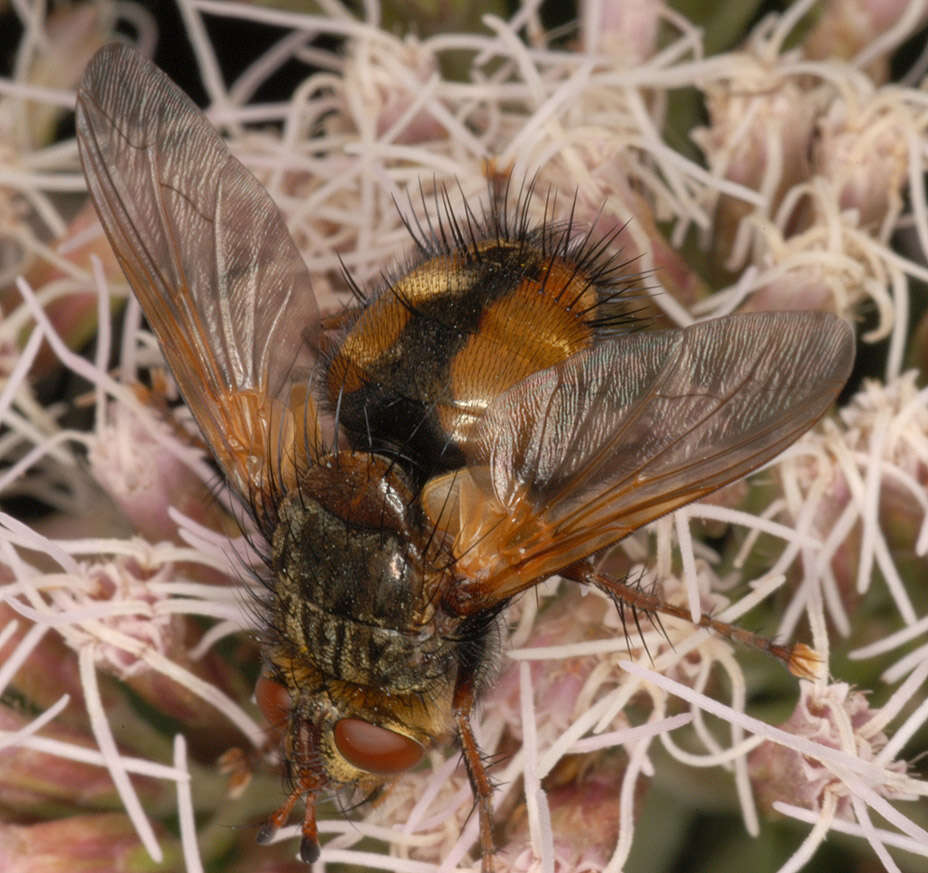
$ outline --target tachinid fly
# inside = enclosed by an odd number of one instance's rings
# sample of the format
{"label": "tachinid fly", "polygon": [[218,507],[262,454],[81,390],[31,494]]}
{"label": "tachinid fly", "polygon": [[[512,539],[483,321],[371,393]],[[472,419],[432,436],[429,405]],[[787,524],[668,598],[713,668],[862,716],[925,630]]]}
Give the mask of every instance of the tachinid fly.
{"label": "tachinid fly", "polygon": [[[777,455],[824,414],[850,373],[854,338],[847,324],[828,313],[785,312],[736,315],[672,330],[633,330],[621,274],[607,252],[611,241],[576,234],[571,220],[531,222],[532,185],[511,197],[508,183],[493,184],[486,208],[455,213],[440,188],[430,215],[409,225],[417,254],[380,289],[341,314],[320,317],[307,271],[277,209],[256,179],[234,158],[198,109],[161,71],[124,45],[102,48],[85,71],[78,94],[77,137],[87,182],[101,222],[215,460],[269,544],[264,662],[256,700],[279,735],[290,791],[259,837],[268,839],[304,799],[301,854],[307,862],[319,856],[314,807],[321,794],[343,785],[372,786],[418,763],[430,743],[456,736],[478,803],[484,868],[492,866],[491,787],[470,723],[474,703],[492,675],[493,645],[501,611],[510,599],[556,573],[646,612],[674,609],[650,594],[596,571],[595,557],[637,528],[746,474]],[[808,649],[778,647],[704,617],[702,624],[768,649],[802,673]]]}

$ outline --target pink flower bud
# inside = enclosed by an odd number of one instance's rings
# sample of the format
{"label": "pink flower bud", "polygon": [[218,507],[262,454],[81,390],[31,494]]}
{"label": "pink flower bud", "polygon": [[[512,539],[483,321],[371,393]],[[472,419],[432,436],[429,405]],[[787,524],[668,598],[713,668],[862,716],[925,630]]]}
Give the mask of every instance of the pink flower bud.
{"label": "pink flower bud", "polygon": [[[800,698],[792,715],[781,727],[785,731],[835,749],[841,749],[865,761],[871,761],[888,741],[883,731],[875,733],[860,731],[875,714],[864,695],[843,682],[822,688],[810,682],[800,682]],[[749,765],[752,783],[761,803],[769,809],[776,800],[815,810],[820,807],[826,790],[839,793],[839,815],[848,814],[848,794],[846,786],[828,767],[795,749],[767,741],[749,755]],[[907,765],[900,761],[887,766],[889,772],[906,773]],[[890,787],[874,786],[880,792],[891,797],[896,795]],[[853,739],[853,748],[845,748],[849,730]]]}
{"label": "pink flower bud", "polygon": [[903,192],[907,183],[909,170],[908,131],[915,122],[889,99],[877,97],[868,102],[851,104],[836,100],[819,122],[813,157],[814,170],[832,182],[842,209],[856,209],[859,224],[875,233],[882,233],[882,224],[888,215],[897,216],[902,207]]}
{"label": "pink flower bud", "polygon": [[[65,803],[75,808],[112,808],[120,803],[109,772],[104,766],[89,764],[64,756],[26,746],[0,749],[0,802],[6,809],[15,810],[15,818],[53,815]],[[64,727],[57,722],[44,728],[41,735],[44,740],[60,742],[95,753],[96,745],[89,732]],[[166,799],[172,792],[171,787],[164,782],[143,777],[135,777],[134,787],[147,803]],[[0,731],[17,731],[26,726],[31,719],[9,707],[0,706]],[[9,869],[0,863],[0,869]]]}
{"label": "pink flower bud", "polygon": [[588,1],[581,3],[580,28],[584,50],[611,55],[618,64],[631,68],[647,60],[653,53],[656,47],[661,14],[665,4],[662,0],[625,0],[621,3]]}
{"label": "pink flower bud", "polygon": [[[200,453],[194,448],[195,440],[183,430],[163,401],[161,414],[152,402],[151,414],[144,417],[119,403],[108,404],[105,413],[105,423],[98,429],[88,454],[91,472],[117,504],[136,532],[153,542],[168,540],[180,543],[176,521],[169,516],[169,511],[173,509],[205,527],[235,535],[235,523],[212,493],[209,485],[192,468],[191,461],[200,459]],[[199,581],[226,583],[228,579],[203,567],[191,571]],[[146,401],[150,397],[140,388],[137,393]]]}
{"label": "pink flower bud", "polygon": [[[620,752],[606,751],[584,758],[564,758],[545,781],[546,799],[550,813],[553,836],[554,869],[563,873],[597,873],[605,868],[611,858],[619,832],[619,800],[626,759]],[[499,865],[502,870],[513,873],[538,873],[542,866],[530,842],[526,807],[520,804],[508,820]]]}
{"label": "pink flower bud", "polygon": [[[36,48],[28,74],[29,84],[62,89],[75,87],[88,61],[108,38],[102,7],[84,4],[67,7],[51,12],[46,22],[42,39],[36,40]],[[64,112],[63,108],[47,103],[34,102],[29,104],[28,125],[31,143],[38,145],[47,143],[55,133],[55,126]]]}
{"label": "pink flower bud", "polygon": [[[806,56],[813,59],[842,59],[851,60],[899,22],[916,5],[907,0],[827,0],[819,4],[813,26],[803,42],[803,49]],[[868,72],[874,81],[881,83],[889,77],[889,59],[888,52],[869,65]],[[923,24],[928,16],[928,10],[924,9],[909,18],[910,33],[914,34]]]}
{"label": "pink flower bud", "polygon": [[[408,37],[401,42],[392,41],[388,44],[372,40],[355,43],[344,73],[344,92],[347,100],[346,111],[362,129],[372,125],[377,138],[388,136],[392,142],[409,144],[444,138],[447,134],[441,122],[425,107],[417,110],[414,105],[422,91],[438,73],[438,59],[428,48],[413,37]],[[360,110],[364,115],[355,115]]]}
{"label": "pink flower bud", "polygon": [[30,825],[0,824],[0,868],[6,873],[61,873],[65,871],[105,871],[109,873],[145,873],[156,870],[180,870],[182,864],[177,846],[169,846],[170,841],[162,837],[161,846],[168,849],[163,866],[153,867],[127,816],[115,813],[77,816]]}
{"label": "pink flower bud", "polygon": [[[808,157],[819,107],[815,94],[807,91],[797,79],[780,79],[774,70],[748,55],[740,55],[732,77],[706,86],[706,99],[711,125],[693,131],[692,138],[702,149],[712,172],[763,194],[770,200],[765,212],[772,215],[786,191],[809,176]],[[742,220],[756,207],[726,194],[719,197],[713,245],[718,256],[727,258]]]}

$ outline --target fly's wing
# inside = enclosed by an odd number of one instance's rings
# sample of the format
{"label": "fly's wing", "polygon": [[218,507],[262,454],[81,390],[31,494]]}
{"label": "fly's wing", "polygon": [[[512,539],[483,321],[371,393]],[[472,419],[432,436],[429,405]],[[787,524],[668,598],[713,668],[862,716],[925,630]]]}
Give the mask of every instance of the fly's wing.
{"label": "fly's wing", "polygon": [[[424,499],[427,513],[456,535],[454,550],[462,579],[455,597],[462,612],[479,611],[612,544],[639,527],[750,472],[778,454],[823,415],[848,377],[854,356],[854,334],[844,322],[830,314],[782,312],[740,315],[699,323],[682,330],[633,334],[616,338],[524,380],[491,403],[480,428],[470,468]],[[451,521],[448,505],[456,507],[458,517]]]}
{"label": "fly's wing", "polygon": [[166,359],[212,451],[235,489],[249,501],[272,484],[285,485],[306,453],[304,446],[318,446],[316,411],[308,387],[314,361],[312,336],[320,320],[305,266],[275,204],[257,180],[231,153],[197,107],[163,72],[126,46],[111,43],[96,54],[83,74],[77,97],[77,140],[88,186],[101,222],[123,270],[161,344]]}

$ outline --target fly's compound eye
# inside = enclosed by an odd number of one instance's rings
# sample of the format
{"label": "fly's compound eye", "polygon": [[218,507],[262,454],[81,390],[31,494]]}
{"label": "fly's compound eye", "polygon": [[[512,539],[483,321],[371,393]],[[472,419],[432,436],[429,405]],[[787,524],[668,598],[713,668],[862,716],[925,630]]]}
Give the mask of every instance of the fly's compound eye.
{"label": "fly's compound eye", "polygon": [[345,718],[338,721],[334,728],[335,745],[346,760],[359,769],[378,775],[391,775],[410,769],[420,761],[424,753],[423,747],[411,738],[356,718]]}
{"label": "fly's compound eye", "polygon": [[291,700],[289,692],[282,684],[262,674],[257,681],[255,689],[256,702],[261,712],[269,724],[273,726],[279,726],[288,719],[291,708]]}

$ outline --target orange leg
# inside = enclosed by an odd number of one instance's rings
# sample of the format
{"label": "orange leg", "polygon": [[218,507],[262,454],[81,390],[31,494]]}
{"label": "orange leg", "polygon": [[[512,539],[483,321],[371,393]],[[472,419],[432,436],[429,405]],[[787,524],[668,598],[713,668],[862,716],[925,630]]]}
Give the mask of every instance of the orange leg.
{"label": "orange leg", "polygon": [[462,749],[463,757],[477,805],[479,819],[480,841],[482,860],[482,873],[494,873],[493,857],[495,850],[492,831],[493,827],[492,822],[491,798],[493,789],[471,726],[470,716],[474,703],[473,675],[458,676],[453,699],[453,715]]}
{"label": "orange leg", "polygon": [[320,857],[316,819],[315,807],[316,797],[315,789],[317,780],[312,773],[309,778],[299,781],[283,803],[260,828],[256,839],[259,844],[267,844],[288,820],[297,801],[304,796],[306,804],[302,828],[302,838],[300,848],[300,857],[306,863],[312,864]]}

